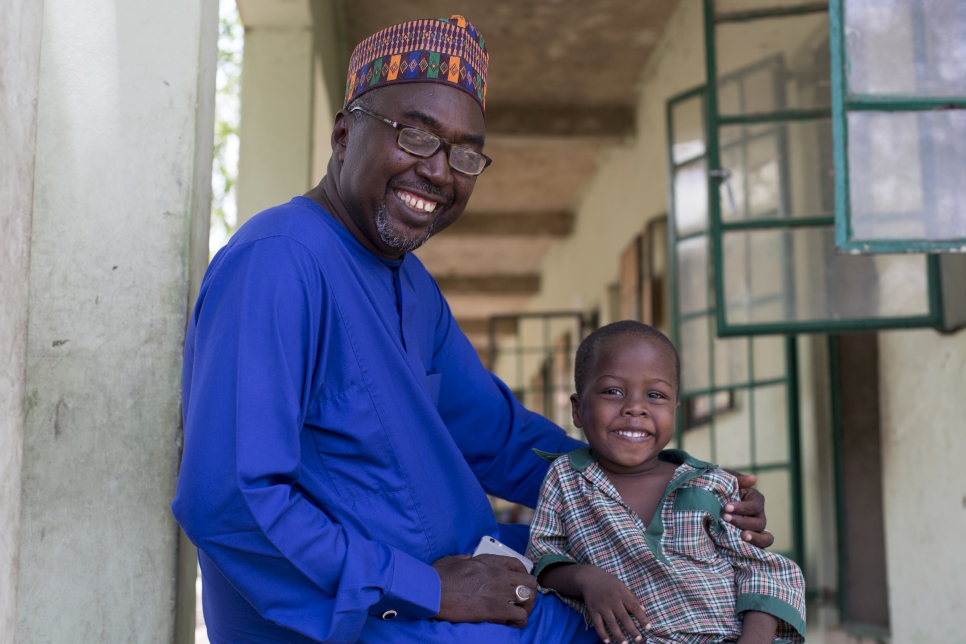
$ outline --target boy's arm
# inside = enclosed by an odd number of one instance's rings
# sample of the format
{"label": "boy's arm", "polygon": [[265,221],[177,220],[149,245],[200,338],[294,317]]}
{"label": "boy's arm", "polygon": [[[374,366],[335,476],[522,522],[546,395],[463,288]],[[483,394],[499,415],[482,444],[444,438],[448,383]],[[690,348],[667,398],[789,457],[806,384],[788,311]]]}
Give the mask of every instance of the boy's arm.
{"label": "boy's arm", "polygon": [[636,641],[640,641],[642,636],[631,617],[635,617],[646,629],[649,625],[646,616],[637,599],[620,579],[594,565],[577,563],[571,556],[564,517],[566,511],[557,466],[552,466],[543,484],[532,524],[527,556],[535,562],[533,573],[541,587],[568,598],[583,598],[589,618],[601,639],[607,644],[612,641],[608,631],[619,641],[624,641],[623,632],[627,632]]}
{"label": "boy's arm", "polygon": [[[805,626],[804,581],[801,571],[795,563],[784,557],[758,548],[742,540],[741,531],[729,523],[720,520],[710,531],[719,553],[733,564],[737,591],[736,612],[743,616],[743,633],[740,642],[772,641],[775,635],[793,642],[804,642]],[[738,486],[733,476],[719,470],[708,475],[715,482],[711,490],[722,507],[738,499]],[[773,621],[778,627],[770,630]]]}

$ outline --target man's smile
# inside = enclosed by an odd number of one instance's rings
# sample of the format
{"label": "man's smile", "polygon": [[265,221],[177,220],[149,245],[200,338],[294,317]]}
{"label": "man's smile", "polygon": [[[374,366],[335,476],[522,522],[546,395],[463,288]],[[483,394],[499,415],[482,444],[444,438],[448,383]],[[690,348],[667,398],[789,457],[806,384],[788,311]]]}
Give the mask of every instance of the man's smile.
{"label": "man's smile", "polygon": [[401,201],[412,209],[420,213],[432,213],[436,208],[438,202],[432,200],[427,197],[421,197],[412,193],[398,189],[394,189],[394,193]]}

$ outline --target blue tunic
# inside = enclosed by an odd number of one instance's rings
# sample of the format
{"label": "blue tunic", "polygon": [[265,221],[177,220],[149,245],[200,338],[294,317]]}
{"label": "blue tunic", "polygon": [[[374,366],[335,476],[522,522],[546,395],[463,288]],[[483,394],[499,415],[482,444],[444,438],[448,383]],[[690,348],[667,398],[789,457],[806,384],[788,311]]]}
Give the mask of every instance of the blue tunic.
{"label": "blue tunic", "polygon": [[[444,556],[471,552],[482,535],[493,535],[523,551],[526,536],[499,529],[485,493],[533,506],[548,465],[530,451],[567,452],[582,446],[548,421],[522,408],[504,384],[484,369],[453,317],[435,282],[414,255],[394,262],[372,255],[330,215],[310,199],[300,197],[264,212],[245,224],[211,261],[187,333],[183,375],[184,453],[173,512],[198,549],[204,584],[204,610],[211,642],[487,642],[598,641],[579,616],[553,597],[539,597],[526,630],[491,624],[447,624],[428,619],[439,611],[440,580],[429,564]],[[400,615],[390,623],[375,617],[390,608]]]}

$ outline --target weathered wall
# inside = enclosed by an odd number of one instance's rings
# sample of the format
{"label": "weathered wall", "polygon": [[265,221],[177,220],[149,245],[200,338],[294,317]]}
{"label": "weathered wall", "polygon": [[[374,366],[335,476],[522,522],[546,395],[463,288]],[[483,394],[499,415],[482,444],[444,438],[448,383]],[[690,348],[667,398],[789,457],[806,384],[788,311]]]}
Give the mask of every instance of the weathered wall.
{"label": "weathered wall", "polygon": [[[311,186],[312,160],[313,76],[313,35],[307,6],[304,25],[266,25],[246,23],[245,50],[242,77],[239,168],[237,201],[239,225],[263,209],[286,202],[295,195],[304,194]],[[242,19],[246,21],[246,12],[242,6]]]}
{"label": "weathered wall", "polygon": [[180,369],[189,287],[190,240],[200,237],[196,217],[207,223],[209,204],[203,192],[209,186],[217,1],[91,1],[47,0],[44,7],[31,251],[26,390],[27,403],[23,445],[21,535],[17,642],[169,642],[175,637],[177,530],[169,509],[175,483],[180,419]]}
{"label": "weathered wall", "polygon": [[966,432],[963,427],[966,413],[966,330],[950,336],[926,330],[880,333],[880,398],[882,403],[883,477],[887,556],[893,641],[907,644],[963,641],[963,617],[966,613],[966,551],[962,545],[966,529]]}
{"label": "weathered wall", "polygon": [[17,602],[16,596],[20,522],[21,460],[23,432],[27,323],[30,232],[34,181],[33,175],[36,127],[36,101],[38,88],[43,2],[36,0],[16,0],[0,4],[0,142],[0,255],[0,643],[12,642],[15,629]]}

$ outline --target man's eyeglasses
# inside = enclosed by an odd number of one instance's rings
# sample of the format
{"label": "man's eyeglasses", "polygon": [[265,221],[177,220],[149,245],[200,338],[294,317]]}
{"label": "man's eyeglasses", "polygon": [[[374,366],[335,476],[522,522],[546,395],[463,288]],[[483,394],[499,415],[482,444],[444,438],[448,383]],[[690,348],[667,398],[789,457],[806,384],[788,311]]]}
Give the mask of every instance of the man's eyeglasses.
{"label": "man's eyeglasses", "polygon": [[429,132],[415,127],[398,123],[364,108],[360,106],[350,108],[349,112],[359,111],[390,125],[397,130],[397,145],[403,150],[415,156],[422,158],[428,158],[434,155],[441,146],[446,151],[449,164],[451,168],[461,173],[473,176],[479,175],[492,161],[489,157],[464,146],[452,144]]}

